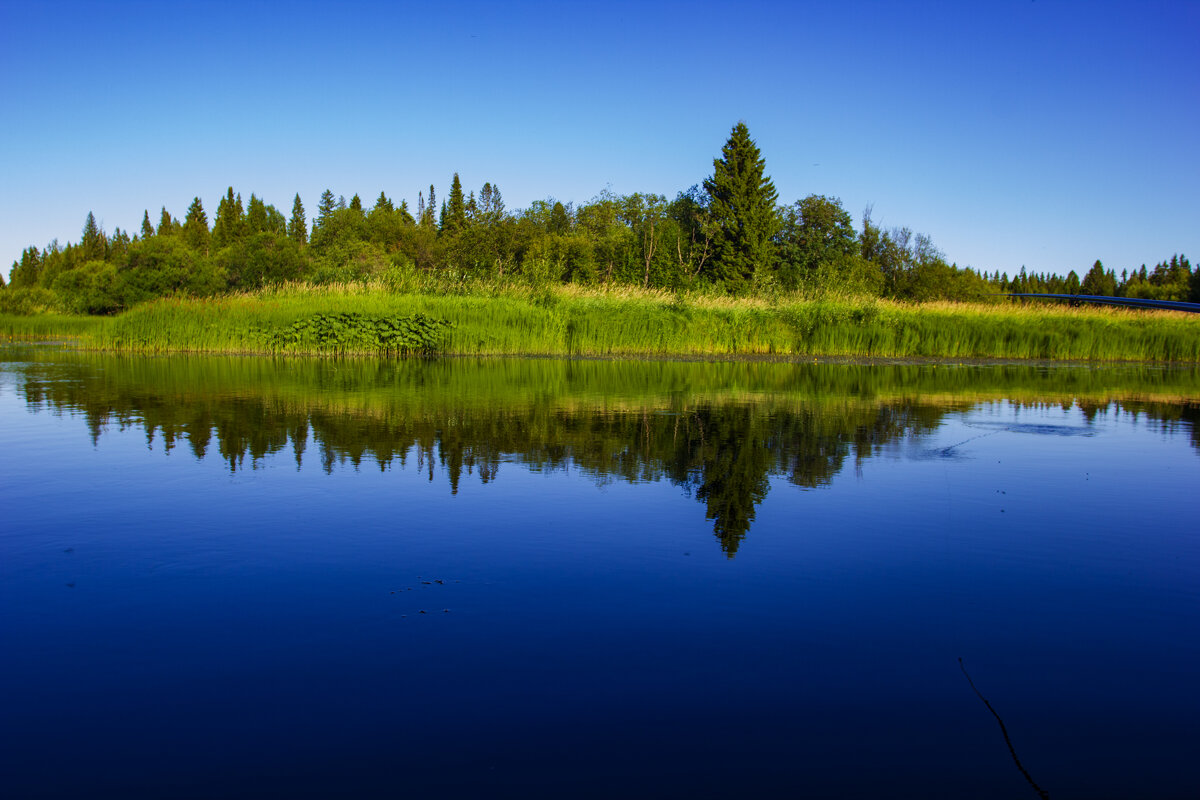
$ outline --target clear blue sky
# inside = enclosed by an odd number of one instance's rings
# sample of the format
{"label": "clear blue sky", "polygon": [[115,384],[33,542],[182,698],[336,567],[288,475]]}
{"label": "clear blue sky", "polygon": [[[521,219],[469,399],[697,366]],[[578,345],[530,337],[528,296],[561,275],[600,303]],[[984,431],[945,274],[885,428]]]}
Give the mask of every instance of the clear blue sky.
{"label": "clear blue sky", "polygon": [[183,216],[193,196],[199,195],[211,217],[227,185],[288,211],[298,191],[311,218],[322,189],[372,202],[381,190],[415,207],[417,192],[433,183],[443,197],[455,170],[468,189],[498,183],[510,210],[547,197],[581,203],[603,190],[673,194],[705,179],[734,122],[744,119],[762,151],[783,203],[816,193],[839,197],[858,223],[870,203],[877,223],[928,233],[951,261],[987,270],[1086,271],[1097,258],[1119,271],[1182,253],[1200,259],[1200,2],[906,2],[578,3],[198,3],[14,2],[0,3],[0,177],[0,258],[4,271],[25,246],[78,240],[89,209],[106,228],[138,229],[144,208]]}

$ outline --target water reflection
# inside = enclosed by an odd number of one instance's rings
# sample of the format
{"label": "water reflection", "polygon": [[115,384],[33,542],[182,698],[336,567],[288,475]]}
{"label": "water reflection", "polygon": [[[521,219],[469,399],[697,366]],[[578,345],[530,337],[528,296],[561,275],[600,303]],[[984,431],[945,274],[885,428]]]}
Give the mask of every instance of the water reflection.
{"label": "water reflection", "polygon": [[[1079,407],[1088,425],[1105,413],[1125,413],[1145,418],[1169,433],[1185,433],[1200,448],[1200,376],[1195,369],[1132,367],[1105,370],[1027,365],[956,367],[928,365],[726,364],[548,361],[350,361],[247,358],[137,358],[23,348],[5,350],[5,370],[17,376],[20,393],[30,408],[81,414],[95,444],[109,428],[142,428],[149,446],[171,451],[185,445],[198,460],[217,456],[234,472],[292,455],[298,468],[414,467],[434,481],[440,468],[453,495],[465,479],[493,482],[507,462],[534,470],[578,470],[598,482],[670,481],[703,504],[723,552],[734,557],[775,477],[805,490],[826,486],[851,463],[856,465],[905,439],[923,436],[938,427],[947,415],[1001,399],[1020,405]],[[1029,434],[1086,435],[1087,426],[1053,431],[1025,425]],[[937,457],[955,457],[951,447]]]}

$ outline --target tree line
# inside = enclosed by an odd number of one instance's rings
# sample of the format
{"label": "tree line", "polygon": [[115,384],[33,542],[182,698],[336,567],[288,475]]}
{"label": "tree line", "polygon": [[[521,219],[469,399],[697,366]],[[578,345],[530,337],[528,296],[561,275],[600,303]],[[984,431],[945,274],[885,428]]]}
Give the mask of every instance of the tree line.
{"label": "tree line", "polygon": [[499,187],[489,182],[465,194],[457,172],[441,204],[433,185],[420,192],[415,210],[381,192],[369,207],[357,194],[349,200],[325,190],[311,222],[298,193],[288,215],[252,193],[247,203],[230,186],[211,218],[197,196],[181,221],[163,207],[155,221],[147,209],[138,231],[103,231],[89,212],[79,242],[27,248],[12,266],[3,309],[20,310],[19,290],[39,290],[42,304],[80,313],[109,314],[152,298],[169,295],[204,296],[300,280],[318,284],[376,281],[397,270],[422,270],[453,282],[479,280],[533,284],[619,285],[671,290],[702,288],[734,294],[770,295],[793,291],[854,293],[906,300],[995,300],[1004,292],[1038,292],[1200,300],[1200,269],[1193,271],[1185,256],[1175,256],[1149,270],[1124,270],[1120,277],[1097,261],[1086,275],[990,274],[950,264],[928,236],[903,228],[882,229],[866,210],[858,230],[838,199],[815,194],[781,206],[762,156],[743,122],[735,125],[709,178],[672,198],[653,193],[621,195],[606,191],[581,204],[542,200],[514,212],[506,209]]}

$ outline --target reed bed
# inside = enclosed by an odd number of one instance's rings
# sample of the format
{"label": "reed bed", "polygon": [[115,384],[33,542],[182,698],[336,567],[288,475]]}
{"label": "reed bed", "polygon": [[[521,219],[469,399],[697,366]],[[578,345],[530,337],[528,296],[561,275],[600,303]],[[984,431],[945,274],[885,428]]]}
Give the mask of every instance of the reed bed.
{"label": "reed bed", "polygon": [[104,318],[81,316],[68,316],[53,314],[16,315],[0,314],[0,338],[9,341],[35,341],[64,339],[77,339],[93,335],[110,320]]}
{"label": "reed bed", "polygon": [[75,335],[86,346],[122,351],[327,354],[332,351],[319,345],[284,347],[269,334],[317,314],[353,313],[391,318],[421,316],[450,323],[439,335],[436,351],[447,354],[612,357],[701,357],[705,358],[829,356],[875,358],[1014,359],[1106,361],[1200,362],[1200,319],[1184,313],[1003,304],[974,305],[943,302],[912,305],[869,298],[781,296],[771,299],[628,288],[497,286],[440,287],[416,291],[397,291],[394,285],[379,283],[314,286],[299,284],[205,299],[169,298],[151,302],[109,320],[78,322],[79,318],[13,317],[7,323],[10,338],[37,329],[40,335]]}

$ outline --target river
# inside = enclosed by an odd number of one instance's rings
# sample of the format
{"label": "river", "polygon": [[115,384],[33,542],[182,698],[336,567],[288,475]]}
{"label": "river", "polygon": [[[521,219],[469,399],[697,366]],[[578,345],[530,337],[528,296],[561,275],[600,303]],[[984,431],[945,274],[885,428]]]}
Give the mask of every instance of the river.
{"label": "river", "polygon": [[0,348],[0,654],[0,783],[9,797],[392,797],[430,791],[444,797],[1037,797],[1194,797],[1200,788],[1200,560],[1195,509],[1200,482],[1200,373],[1195,368],[918,364],[600,362],[516,359],[415,361],[117,356],[11,344]]}

